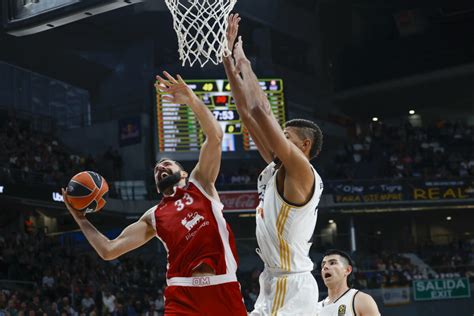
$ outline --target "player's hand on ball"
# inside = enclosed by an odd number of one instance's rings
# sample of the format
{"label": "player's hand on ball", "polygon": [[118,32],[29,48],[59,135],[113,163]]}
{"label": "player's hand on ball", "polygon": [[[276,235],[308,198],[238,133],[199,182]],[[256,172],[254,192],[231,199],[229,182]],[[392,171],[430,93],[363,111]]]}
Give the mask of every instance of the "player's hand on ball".
{"label": "player's hand on ball", "polygon": [[64,188],[62,188],[62,194],[64,202],[66,206],[66,207],[72,215],[81,218],[85,218],[85,212],[83,212],[79,210],[74,209],[68,201],[67,194],[67,190]]}
{"label": "player's hand on ball", "polygon": [[179,74],[176,79],[167,72],[165,70],[163,73],[167,80],[158,75],[156,78],[161,82],[155,86],[162,92],[168,94],[163,96],[164,100],[177,104],[189,104],[193,102],[197,98],[193,91],[189,88]]}

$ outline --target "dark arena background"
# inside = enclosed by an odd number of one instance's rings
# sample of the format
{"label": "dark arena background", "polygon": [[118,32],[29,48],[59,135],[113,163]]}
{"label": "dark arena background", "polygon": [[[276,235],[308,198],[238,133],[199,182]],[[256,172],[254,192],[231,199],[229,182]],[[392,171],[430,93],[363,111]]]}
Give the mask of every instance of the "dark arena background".
{"label": "dark arena background", "polygon": [[[255,252],[257,246],[255,234],[256,179],[264,164],[237,114],[222,65],[181,67],[172,18],[163,0],[124,1],[64,0],[1,0],[0,67],[0,315],[163,315],[166,262],[166,251],[157,239],[113,261],[103,261],[90,246],[64,205],[61,190],[73,175],[84,170],[97,171],[107,180],[110,190],[104,210],[87,216],[106,236],[113,238],[160,200],[153,178],[153,165],[163,155],[180,161],[188,171],[196,162],[203,137],[193,115],[164,101],[154,88],[155,76],[164,70],[181,75],[208,106],[225,130],[222,165],[217,184],[227,220],[235,234],[240,261],[238,275],[248,312],[252,310],[259,291],[258,277],[264,265]],[[240,31],[250,60],[279,122],[300,117],[314,120],[324,131],[323,153],[312,162],[325,183],[311,253],[322,300],[328,294],[319,270],[323,252],[330,248],[344,249],[354,257],[354,287],[371,294],[383,315],[412,316],[445,315],[473,316],[472,290],[474,278],[474,50],[474,2],[446,0],[430,1],[320,0],[239,0],[233,10],[242,16]]]}

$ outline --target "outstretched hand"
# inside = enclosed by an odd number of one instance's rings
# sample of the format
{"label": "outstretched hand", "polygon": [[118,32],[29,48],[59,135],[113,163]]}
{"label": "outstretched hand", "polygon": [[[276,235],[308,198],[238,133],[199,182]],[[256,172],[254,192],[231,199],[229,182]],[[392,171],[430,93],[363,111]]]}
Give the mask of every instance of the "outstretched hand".
{"label": "outstretched hand", "polygon": [[159,76],[156,77],[161,84],[156,84],[157,89],[158,89],[162,92],[168,94],[163,96],[164,100],[177,104],[190,104],[197,98],[193,91],[189,88],[179,74],[175,78],[168,73],[169,72],[164,71],[163,73],[167,80]]}
{"label": "outstretched hand", "polygon": [[228,18],[228,25],[226,33],[226,36],[229,50],[232,52],[234,47],[235,41],[237,37],[239,27],[239,23],[241,19],[238,13],[236,14],[230,14]]}

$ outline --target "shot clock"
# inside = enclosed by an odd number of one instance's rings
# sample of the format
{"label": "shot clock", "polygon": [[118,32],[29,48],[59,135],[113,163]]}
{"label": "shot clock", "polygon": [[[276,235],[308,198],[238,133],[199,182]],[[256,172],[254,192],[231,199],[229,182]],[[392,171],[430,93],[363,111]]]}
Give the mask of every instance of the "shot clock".
{"label": "shot clock", "polygon": [[[257,150],[255,145],[242,123],[230,90],[230,83],[226,80],[214,79],[210,80],[185,80],[188,85],[203,101],[220,124],[224,132],[223,152]],[[204,139],[201,129],[191,109],[184,105],[170,103],[162,98],[163,94],[157,91],[157,135],[159,152],[186,152],[199,151]],[[281,126],[285,121],[285,108],[283,90],[283,83],[281,79],[260,79],[259,83],[269,100],[272,110]]]}

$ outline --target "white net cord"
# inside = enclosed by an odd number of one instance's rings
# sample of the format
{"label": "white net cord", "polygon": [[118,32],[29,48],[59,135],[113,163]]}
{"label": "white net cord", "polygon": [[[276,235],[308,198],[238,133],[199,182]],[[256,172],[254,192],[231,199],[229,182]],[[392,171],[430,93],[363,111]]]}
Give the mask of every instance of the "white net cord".
{"label": "white net cord", "polygon": [[231,52],[228,48],[226,33],[228,23],[227,19],[237,0],[164,0],[172,14],[173,18],[173,26],[178,38],[178,46],[179,58],[182,62],[183,67],[187,62],[191,67],[198,61],[202,68],[209,61],[216,65],[222,63],[223,57],[227,57]]}

